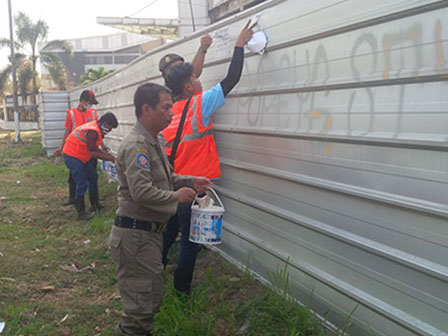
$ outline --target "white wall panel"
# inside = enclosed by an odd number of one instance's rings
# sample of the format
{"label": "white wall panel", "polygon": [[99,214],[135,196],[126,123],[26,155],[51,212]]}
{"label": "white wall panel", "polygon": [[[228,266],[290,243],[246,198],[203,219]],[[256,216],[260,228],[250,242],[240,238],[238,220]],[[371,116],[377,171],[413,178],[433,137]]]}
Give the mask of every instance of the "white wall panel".
{"label": "white wall panel", "polygon": [[[108,145],[115,150],[134,122],[133,95],[138,85],[148,82],[163,83],[157,68],[159,59],[168,52],[178,53],[191,60],[204,33],[209,32],[214,38],[201,79],[206,89],[225,77],[235,38],[252,14],[261,13],[260,25],[271,38],[265,55],[247,53],[241,81],[226,99],[226,105],[214,115],[215,136],[221,160],[222,177],[217,186],[226,208],[223,242],[218,248],[226,257],[245,265],[266,279],[289,259],[292,290],[295,296],[321,314],[325,314],[332,323],[339,324],[356,308],[349,331],[352,335],[448,335],[448,94],[448,1],[410,0],[272,0],[211,26],[202,31],[154,50],[113,74],[89,86],[98,95],[100,114],[110,110],[117,114],[121,124],[107,139]],[[70,93],[71,102],[76,103],[83,87]]]}

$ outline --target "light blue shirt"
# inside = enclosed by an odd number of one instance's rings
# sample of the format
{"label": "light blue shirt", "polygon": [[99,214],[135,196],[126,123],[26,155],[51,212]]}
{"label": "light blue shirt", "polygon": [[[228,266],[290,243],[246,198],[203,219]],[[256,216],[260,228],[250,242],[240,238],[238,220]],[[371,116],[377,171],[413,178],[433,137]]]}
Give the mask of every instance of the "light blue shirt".
{"label": "light blue shirt", "polygon": [[225,99],[223,91],[220,82],[217,85],[208,90],[203,92],[202,97],[202,123],[205,127],[209,126],[210,120],[212,116],[221,106],[225,104]]}

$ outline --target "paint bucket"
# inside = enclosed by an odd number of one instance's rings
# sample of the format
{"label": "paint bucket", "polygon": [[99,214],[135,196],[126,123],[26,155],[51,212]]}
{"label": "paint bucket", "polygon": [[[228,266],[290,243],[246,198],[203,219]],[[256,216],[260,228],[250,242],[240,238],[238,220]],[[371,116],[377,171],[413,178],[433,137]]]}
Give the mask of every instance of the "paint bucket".
{"label": "paint bucket", "polygon": [[209,191],[213,194],[214,198],[218,201],[219,205],[214,205],[204,208],[200,208],[196,201],[194,201],[191,207],[191,216],[189,240],[192,242],[200,244],[216,245],[221,243],[222,219],[225,211],[222,202],[214,190],[210,188]]}

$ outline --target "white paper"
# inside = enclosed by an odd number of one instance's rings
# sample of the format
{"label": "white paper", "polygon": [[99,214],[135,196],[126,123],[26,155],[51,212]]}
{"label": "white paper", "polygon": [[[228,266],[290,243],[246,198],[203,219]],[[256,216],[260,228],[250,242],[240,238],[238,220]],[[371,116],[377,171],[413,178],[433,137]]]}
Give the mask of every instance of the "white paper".
{"label": "white paper", "polygon": [[258,23],[258,22],[262,15],[262,13],[257,13],[259,14],[255,14],[251,19],[250,24],[251,26],[257,23]]}
{"label": "white paper", "polygon": [[260,55],[264,53],[265,52],[268,41],[267,35],[262,31],[258,31],[253,34],[251,39],[248,41],[247,46],[248,49],[253,52],[259,53]]}
{"label": "white paper", "polygon": [[216,31],[215,32],[212,37],[213,39],[212,47],[217,56],[224,57],[228,57],[233,49],[230,42],[229,35],[229,27],[227,26],[225,27],[220,29]]}
{"label": "white paper", "polygon": [[213,199],[212,199],[206,195],[201,198],[200,197],[196,197],[196,200],[199,206],[199,208],[207,208],[212,207],[214,203]]}
{"label": "white paper", "polygon": [[0,332],[1,334],[5,326],[5,322],[0,322]]}

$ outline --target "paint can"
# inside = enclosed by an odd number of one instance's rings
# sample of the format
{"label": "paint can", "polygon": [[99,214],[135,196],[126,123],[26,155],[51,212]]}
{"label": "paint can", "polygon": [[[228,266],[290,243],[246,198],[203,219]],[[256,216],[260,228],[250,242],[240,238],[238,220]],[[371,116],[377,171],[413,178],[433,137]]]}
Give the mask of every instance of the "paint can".
{"label": "paint can", "polygon": [[191,207],[191,216],[189,240],[194,243],[212,245],[216,245],[221,243],[222,221],[225,210],[223,204],[215,191],[210,188],[209,191],[219,203],[219,205],[214,205],[204,208],[200,208],[195,199]]}

